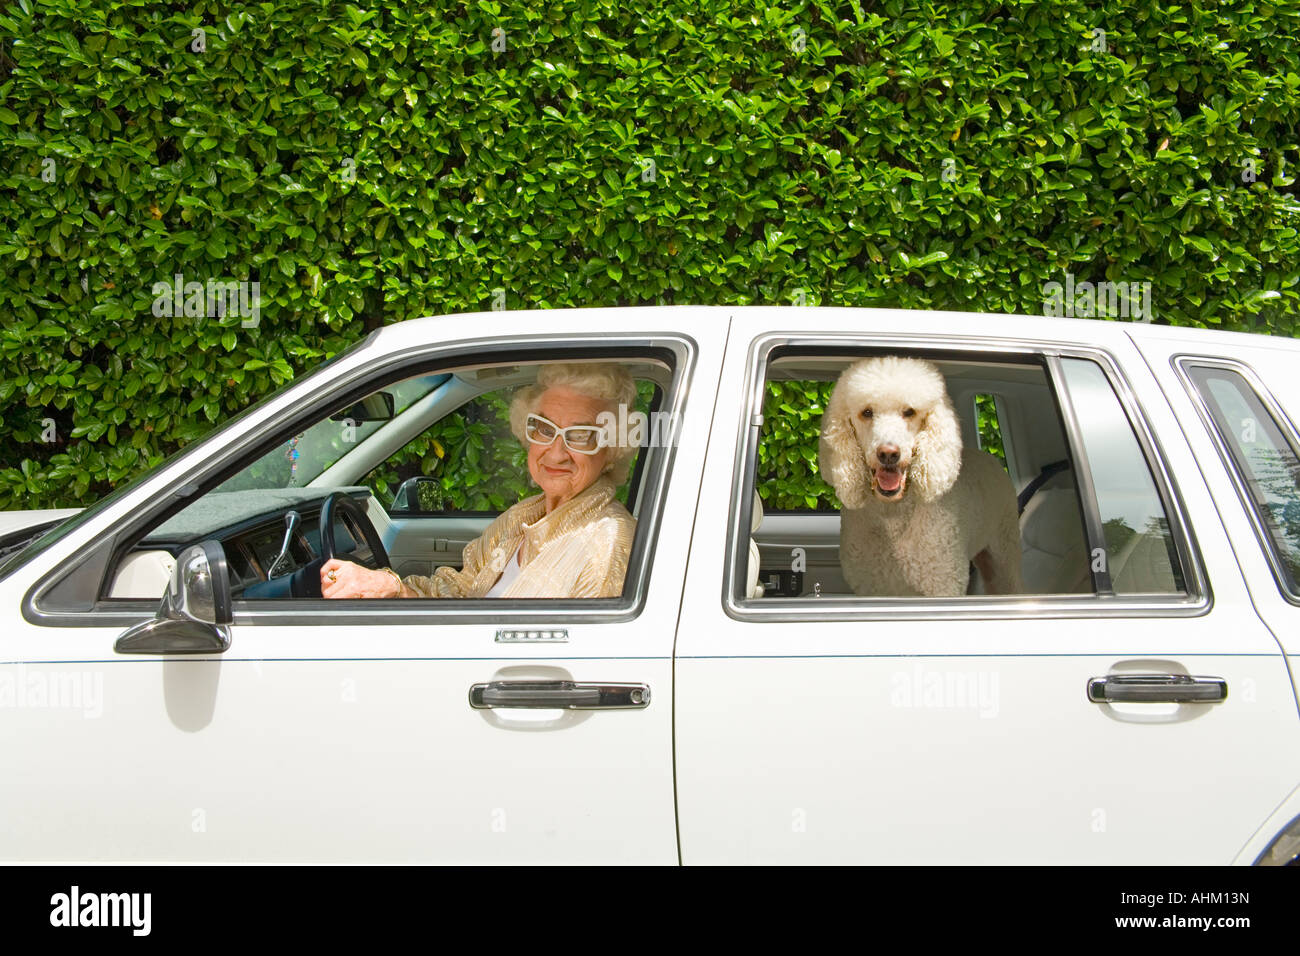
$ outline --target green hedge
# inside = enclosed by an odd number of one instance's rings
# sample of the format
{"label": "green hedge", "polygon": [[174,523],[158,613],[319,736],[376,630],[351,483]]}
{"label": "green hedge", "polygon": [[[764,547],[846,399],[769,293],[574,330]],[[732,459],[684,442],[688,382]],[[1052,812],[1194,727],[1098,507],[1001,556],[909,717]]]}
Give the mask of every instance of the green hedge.
{"label": "green hedge", "polygon": [[[376,326],[419,315],[481,309],[683,302],[722,304],[787,302],[1040,313],[1044,284],[1071,272],[1081,280],[1149,281],[1158,322],[1295,334],[1300,213],[1290,171],[1300,165],[1300,19],[1296,3],[1151,4],[1062,2],[961,3],[672,0],[651,7],[600,0],[542,0],[538,4],[373,2],[159,3],[76,0],[12,0],[0,17],[0,508],[85,504]],[[153,282],[185,279],[260,282],[260,324],[246,328],[237,317],[154,317]]]}

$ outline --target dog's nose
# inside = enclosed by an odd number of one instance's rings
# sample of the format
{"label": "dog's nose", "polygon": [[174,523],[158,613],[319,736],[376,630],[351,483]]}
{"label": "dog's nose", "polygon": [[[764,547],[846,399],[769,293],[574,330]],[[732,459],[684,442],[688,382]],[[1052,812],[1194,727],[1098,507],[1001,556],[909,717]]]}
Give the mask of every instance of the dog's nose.
{"label": "dog's nose", "polygon": [[900,450],[898,446],[894,444],[883,444],[877,447],[876,456],[878,460],[882,465],[889,466],[897,465],[900,458]]}

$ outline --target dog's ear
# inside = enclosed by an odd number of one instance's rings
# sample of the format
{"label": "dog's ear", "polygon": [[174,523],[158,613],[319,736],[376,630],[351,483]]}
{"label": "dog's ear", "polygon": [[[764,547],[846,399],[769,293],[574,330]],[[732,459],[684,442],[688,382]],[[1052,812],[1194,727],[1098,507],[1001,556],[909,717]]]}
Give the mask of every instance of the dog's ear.
{"label": "dog's ear", "polygon": [[823,418],[819,446],[819,470],[823,479],[832,486],[844,507],[857,509],[868,505],[870,493],[870,473],[853,424],[854,411],[850,406],[848,397],[852,390],[845,382],[843,374],[833,391]]}
{"label": "dog's ear", "polygon": [[929,414],[925,426],[917,435],[914,458],[909,469],[909,477],[923,501],[932,501],[947,492],[954,484],[961,468],[962,446],[959,422],[946,392],[939,403]]}

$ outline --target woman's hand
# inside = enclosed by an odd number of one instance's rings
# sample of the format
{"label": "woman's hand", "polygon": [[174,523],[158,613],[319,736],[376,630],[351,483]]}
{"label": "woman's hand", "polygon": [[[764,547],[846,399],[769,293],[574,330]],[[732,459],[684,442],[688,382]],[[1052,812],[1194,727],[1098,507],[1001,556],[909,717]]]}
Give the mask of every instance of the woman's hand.
{"label": "woman's hand", "polygon": [[399,584],[393,575],[381,570],[370,570],[352,562],[331,559],[321,566],[321,590],[323,597],[331,599],[342,598],[389,598],[402,596],[405,588]]}

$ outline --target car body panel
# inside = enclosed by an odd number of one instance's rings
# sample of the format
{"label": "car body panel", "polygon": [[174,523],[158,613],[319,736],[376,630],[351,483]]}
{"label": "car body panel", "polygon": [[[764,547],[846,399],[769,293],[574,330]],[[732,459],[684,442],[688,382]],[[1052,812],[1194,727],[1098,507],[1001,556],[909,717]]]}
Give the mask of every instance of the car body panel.
{"label": "car body panel", "polygon": [[77,513],[82,509],[76,508],[64,508],[62,509],[39,509],[16,511],[0,511],[0,535],[6,534],[49,522],[60,521]]}
{"label": "car body panel", "polygon": [[[111,651],[130,615],[95,626],[50,627],[26,620],[0,637],[4,674],[27,687],[79,689],[81,706],[40,707],[30,695],[25,705],[0,710],[14,776],[34,785],[0,790],[0,817],[6,820],[0,858],[47,860],[114,860],[678,862],[672,764],[672,648],[685,564],[660,550],[639,611],[591,621],[557,619],[554,611],[461,620],[432,608],[405,608],[404,621],[339,607],[325,626],[294,624],[295,613],[237,604],[228,653],[194,658],[124,658]],[[688,541],[726,327],[726,319],[697,330],[682,398],[702,422],[680,430],[658,516],[661,541]],[[649,706],[620,711],[479,711],[467,705],[470,685],[500,679],[539,679],[648,684]],[[127,496],[0,581],[0,599],[15,610],[46,573],[86,549],[144,501],[202,471],[209,457],[197,453],[146,478]],[[327,393],[363,364],[404,354],[436,333],[453,341],[483,324],[468,317],[397,326],[311,384],[314,395]],[[247,440],[304,397],[290,389],[220,444]],[[595,310],[569,315],[568,331],[609,339],[610,318]],[[528,629],[528,620],[566,631],[566,643],[514,643],[497,640]],[[535,332],[536,314],[492,317],[499,331],[523,343]],[[646,316],[637,340],[664,341],[685,323]]]}
{"label": "car body panel", "polygon": [[1288,600],[1279,587],[1253,526],[1245,503],[1228,470],[1232,464],[1224,459],[1212,436],[1211,426],[1198,411],[1198,403],[1188,391],[1187,379],[1175,369],[1176,359],[1228,359],[1241,363],[1254,374],[1287,419],[1282,425],[1289,426],[1291,440],[1298,444],[1296,423],[1300,418],[1300,380],[1295,373],[1300,364],[1300,342],[1285,340],[1258,341],[1258,337],[1236,336],[1246,341],[1233,342],[1232,347],[1208,348],[1209,343],[1199,336],[1169,335],[1141,342],[1152,370],[1177,410],[1188,439],[1193,446],[1220,513],[1230,530],[1235,552],[1244,572],[1256,611],[1272,631],[1286,655],[1299,708],[1300,704],[1300,607]]}
{"label": "car body panel", "polygon": [[[102,504],[80,514],[0,577],[0,674],[12,695],[0,715],[10,774],[0,793],[0,858],[16,860],[713,863],[940,862],[1251,863],[1300,809],[1300,719],[1294,682],[1297,608],[1281,600],[1233,487],[1168,358],[1175,350],[1244,356],[1292,411],[1300,384],[1284,370],[1296,351],[1251,337],[1108,322],[897,310],[685,307],[475,313],[397,323],[221,428]],[[502,605],[498,616],[406,607],[400,615],[294,604],[236,605],[230,650],[196,657],[126,657],[112,652],[117,635],[154,612],[139,602],[120,602],[83,614],[41,614],[40,588],[160,502],[182,504],[202,475],[292,423],[304,405],[346,391],[386,363],[426,348],[470,353],[490,342],[542,347],[574,337],[622,335],[650,343],[688,336],[694,349],[684,417],[663,489],[640,609],[582,614]],[[1170,477],[1206,589],[1185,600],[1101,602],[1092,596],[854,608],[851,614],[772,612],[727,597],[736,562],[738,442],[745,436],[751,347],[757,338],[831,336],[868,347],[1040,349],[1099,355],[1116,370]],[[471,683],[528,678],[649,684],[649,707],[614,712],[480,711],[467,704]],[[1085,697],[1089,677],[1154,670],[1223,677],[1229,698],[1214,705],[1097,705]],[[436,554],[402,544],[400,561],[444,563],[489,518],[459,515],[432,532]],[[799,517],[782,513],[754,534],[769,558],[799,542]],[[392,518],[369,506],[385,541],[429,539],[418,518]],[[821,514],[809,539],[829,582],[835,538]],[[501,642],[531,625],[567,631],[564,644]],[[363,468],[340,462],[336,475],[354,485]]]}
{"label": "car body panel", "polygon": [[[683,863],[1230,862],[1300,781],[1300,723],[1280,647],[1256,616],[1218,513],[1168,405],[1122,327],[1102,323],[1041,324],[990,317],[977,338],[990,349],[1025,341],[1083,349],[1098,346],[1118,362],[1170,466],[1190,518],[1212,596],[1201,609],[1172,607],[1100,618],[1045,597],[1040,611],[1011,616],[993,609],[863,613],[855,620],[742,620],[723,606],[724,570],[715,556],[726,553],[732,489],[711,481],[702,488],[677,647],[677,776]],[[1084,696],[1089,678],[1128,671],[1223,676],[1230,688],[1228,700],[1216,705],[1097,705]],[[862,346],[946,344],[934,326],[956,326],[950,317],[911,316],[907,326],[819,313],[817,323],[799,335],[861,336]],[[732,388],[720,399],[706,470],[731,470],[745,413],[741,389]],[[723,379],[740,383],[752,340],[780,326],[766,316],[735,320]]]}

